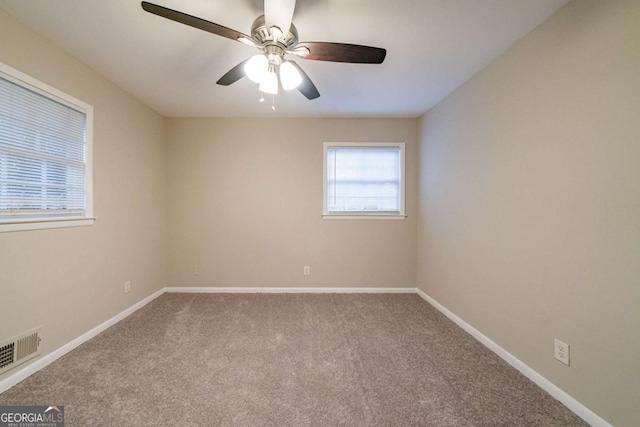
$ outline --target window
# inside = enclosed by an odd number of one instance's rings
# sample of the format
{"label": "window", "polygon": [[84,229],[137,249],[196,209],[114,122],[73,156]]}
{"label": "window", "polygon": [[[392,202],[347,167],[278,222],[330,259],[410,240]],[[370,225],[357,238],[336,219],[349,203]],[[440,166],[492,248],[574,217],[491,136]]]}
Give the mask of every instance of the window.
{"label": "window", "polygon": [[324,200],[323,217],[327,219],[345,218],[368,219],[372,218],[401,219],[405,218],[404,197],[404,143],[328,143],[324,143]]}
{"label": "window", "polygon": [[92,127],[93,111],[92,107],[0,62],[0,231],[8,231],[88,225],[93,224],[92,199]]}

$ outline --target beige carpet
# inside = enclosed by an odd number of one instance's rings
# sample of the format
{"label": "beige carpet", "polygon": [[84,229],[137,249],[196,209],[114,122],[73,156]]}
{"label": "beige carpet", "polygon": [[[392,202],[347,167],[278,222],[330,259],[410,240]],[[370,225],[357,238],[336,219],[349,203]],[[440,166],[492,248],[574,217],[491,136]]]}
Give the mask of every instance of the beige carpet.
{"label": "beige carpet", "polygon": [[416,295],[366,294],[166,294],[0,396],[0,405],[65,405],[66,426],[216,426],[221,425],[272,426],[586,426],[584,422]]}

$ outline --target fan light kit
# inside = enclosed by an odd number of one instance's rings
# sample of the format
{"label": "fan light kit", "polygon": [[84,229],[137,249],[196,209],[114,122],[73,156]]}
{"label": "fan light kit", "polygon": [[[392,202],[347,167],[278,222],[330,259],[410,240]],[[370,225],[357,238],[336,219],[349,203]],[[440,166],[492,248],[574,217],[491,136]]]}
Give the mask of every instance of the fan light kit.
{"label": "fan light kit", "polygon": [[248,78],[254,82],[259,84],[260,91],[271,94],[278,94],[278,75],[275,70],[279,68],[279,80],[284,90],[291,90],[297,88],[302,81],[302,77],[296,67],[287,60],[278,65],[281,61],[279,57],[270,60],[265,54],[259,54],[250,58],[244,65],[244,71]]}
{"label": "fan light kit", "polygon": [[[348,63],[381,64],[386,57],[386,50],[374,47],[341,43],[323,42],[298,42],[298,31],[291,21],[295,7],[295,0],[265,0],[265,14],[258,17],[253,23],[250,36],[203,19],[161,6],[143,1],[141,5],[145,11],[165,18],[258,48],[261,53],[251,57],[237,65],[219,79],[216,84],[226,86],[231,85],[246,75],[252,81],[258,84],[260,92],[275,96],[281,87],[287,91],[298,89],[308,100],[317,99],[320,95],[310,78],[295,61],[285,59],[285,55],[290,54],[306,59]],[[261,95],[260,102],[265,100]]]}

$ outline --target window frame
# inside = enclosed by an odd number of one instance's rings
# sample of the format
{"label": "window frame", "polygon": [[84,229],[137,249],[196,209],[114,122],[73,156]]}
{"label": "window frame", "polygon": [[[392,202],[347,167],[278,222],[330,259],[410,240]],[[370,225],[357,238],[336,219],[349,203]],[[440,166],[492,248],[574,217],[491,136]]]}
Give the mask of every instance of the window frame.
{"label": "window frame", "polygon": [[92,106],[69,95],[1,62],[0,63],[0,77],[54,101],[81,112],[85,115],[85,207],[84,214],[60,217],[53,217],[44,215],[40,217],[26,218],[15,217],[15,218],[0,219],[0,232],[6,232],[69,227],[86,226],[93,225],[95,220],[93,210],[93,110]]}
{"label": "window frame", "polygon": [[[339,219],[358,220],[368,220],[372,219],[385,220],[403,220],[406,218],[405,201],[406,200],[405,193],[406,170],[405,165],[405,142],[323,142],[323,203],[322,218],[329,220]],[[399,212],[395,213],[368,211],[341,212],[329,211],[327,201],[327,186],[328,182],[327,169],[327,163],[328,149],[333,147],[346,148],[370,148],[389,147],[398,148],[400,152],[399,203]]]}

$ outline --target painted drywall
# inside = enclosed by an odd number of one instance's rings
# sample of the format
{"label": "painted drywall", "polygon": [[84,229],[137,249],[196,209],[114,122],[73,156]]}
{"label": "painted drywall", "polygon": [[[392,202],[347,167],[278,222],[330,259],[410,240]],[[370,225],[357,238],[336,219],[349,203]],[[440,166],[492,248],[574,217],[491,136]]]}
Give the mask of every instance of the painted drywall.
{"label": "painted drywall", "polygon": [[[18,23],[10,16],[0,11],[0,61],[92,105],[94,110],[94,212],[97,219],[94,226],[84,227],[0,233],[0,341],[41,325],[43,355],[53,351],[163,287],[165,282],[165,138],[164,118],[97,74],[65,52]],[[132,280],[132,291],[125,295],[123,289],[125,280]],[[12,374],[13,370],[4,374],[0,379]]]}
{"label": "painted drywall", "polygon": [[[574,0],[424,116],[420,126],[418,277],[419,288],[616,427],[637,425],[640,415],[640,112],[640,2]],[[571,367],[567,367],[553,358],[554,336],[570,345]]]}
{"label": "painted drywall", "polygon": [[[167,119],[168,164],[167,185],[168,256],[167,263],[167,286],[260,287],[398,287],[415,286],[417,120],[409,119]],[[323,172],[323,145],[324,141],[389,141],[406,143],[406,210],[408,217],[404,220],[322,220]],[[310,266],[310,276],[303,276],[303,266]],[[194,265],[200,265],[200,275],[194,275]]]}

